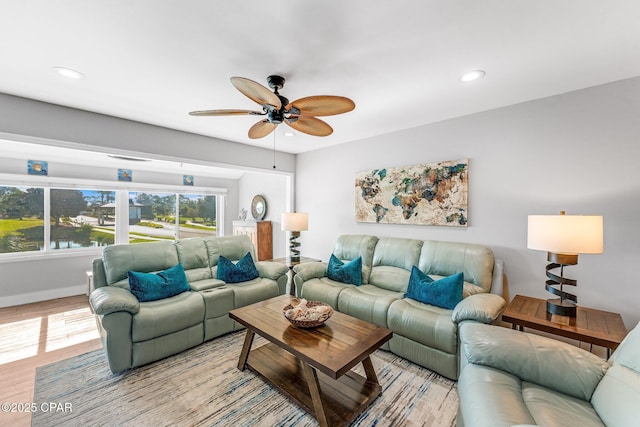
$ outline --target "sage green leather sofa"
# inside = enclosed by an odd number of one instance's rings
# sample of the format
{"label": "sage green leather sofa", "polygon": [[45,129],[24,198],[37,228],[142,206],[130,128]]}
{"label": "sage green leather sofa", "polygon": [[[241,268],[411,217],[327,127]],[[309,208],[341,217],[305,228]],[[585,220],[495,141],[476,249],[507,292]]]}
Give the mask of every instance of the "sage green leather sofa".
{"label": "sage green leather sofa", "polygon": [[475,324],[461,325],[462,371],[458,382],[459,406],[457,421],[459,427],[497,427],[517,425],[537,425],[549,427],[565,427],[569,426],[590,427],[594,426],[627,427],[640,425],[640,324],[630,332],[608,361],[570,344],[549,338],[500,327]]}
{"label": "sage green leather sofa", "polygon": [[[255,261],[255,250],[249,236],[230,236],[228,237],[194,238],[127,245],[116,245],[105,247],[102,258],[93,260],[93,277],[95,289],[90,296],[90,303],[95,315],[111,371],[115,373],[161,359],[243,327],[228,317],[230,310],[283,294],[286,288],[288,268],[284,264],[264,261],[254,262],[260,277],[246,282],[229,284],[217,279],[217,268],[219,256],[224,256],[232,261],[237,261],[249,252]],[[128,271],[147,272],[158,272],[178,264],[182,263],[191,290],[168,298],[141,303],[129,290]]]}
{"label": "sage green leather sofa", "polygon": [[[382,347],[413,362],[453,379],[458,379],[459,355],[458,324],[464,320],[491,323],[496,320],[506,304],[502,297],[503,267],[501,260],[495,259],[492,250],[480,245],[448,242],[394,238],[380,238],[369,235],[342,235],[337,240],[332,253],[344,263],[362,256],[362,285],[357,286],[333,280],[327,277],[327,262],[298,264],[294,269],[297,295],[306,299],[326,302],[336,310],[393,330],[393,338]],[[462,272],[464,276],[463,300],[452,310],[429,305],[404,297],[413,265],[434,279]]]}

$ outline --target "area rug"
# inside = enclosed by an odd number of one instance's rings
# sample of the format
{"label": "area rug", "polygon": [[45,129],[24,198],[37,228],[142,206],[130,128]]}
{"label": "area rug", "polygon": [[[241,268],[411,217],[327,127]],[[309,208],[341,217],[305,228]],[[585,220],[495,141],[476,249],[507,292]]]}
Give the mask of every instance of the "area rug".
{"label": "area rug", "polygon": [[[57,410],[35,412],[32,417],[32,426],[235,426],[318,426],[317,421],[250,370],[238,371],[237,364],[245,332],[236,332],[213,340],[169,358],[119,374],[111,374],[102,349],[38,368],[36,374],[34,403],[46,402]],[[365,412],[353,422],[352,426],[454,426],[458,403],[457,391],[454,382],[383,350],[379,350],[371,356],[383,392]],[[267,341],[256,336],[254,348]],[[361,364],[355,370],[364,375]]]}

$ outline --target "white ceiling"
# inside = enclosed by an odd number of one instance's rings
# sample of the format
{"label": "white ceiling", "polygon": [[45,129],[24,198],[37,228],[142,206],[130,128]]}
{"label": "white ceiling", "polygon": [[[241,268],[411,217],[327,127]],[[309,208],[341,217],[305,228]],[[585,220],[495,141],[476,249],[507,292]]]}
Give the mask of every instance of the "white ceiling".
{"label": "white ceiling", "polygon": [[[299,153],[386,133],[640,75],[640,2],[636,0],[403,0],[376,2],[370,0],[274,1],[150,0],[36,0],[22,1],[0,0],[0,92],[11,94],[247,144],[272,148],[273,136],[251,141],[247,136],[248,128],[259,119],[254,116],[193,117],[186,114],[193,110],[227,108],[256,109],[257,105],[232,87],[229,77],[243,76],[265,85],[268,74],[281,74],[288,80],[281,94],[292,100],[309,95],[344,95],[354,100],[357,108],[350,113],[324,118],[334,129],[332,136],[321,138],[299,134],[290,138],[282,136],[286,126],[280,125],[276,135],[277,150]],[[84,72],[85,80],[66,80],[51,71],[58,65]],[[458,81],[463,71],[485,69],[487,77],[472,84]]]}

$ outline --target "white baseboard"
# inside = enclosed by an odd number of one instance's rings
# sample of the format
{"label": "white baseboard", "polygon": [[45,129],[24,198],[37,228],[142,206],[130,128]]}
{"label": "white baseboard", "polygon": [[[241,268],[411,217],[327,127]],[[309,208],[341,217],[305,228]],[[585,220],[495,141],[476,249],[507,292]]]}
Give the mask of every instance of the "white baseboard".
{"label": "white baseboard", "polygon": [[80,295],[86,295],[88,289],[87,285],[79,285],[70,287],[54,289],[22,294],[3,297],[0,297],[0,308],[20,305],[66,297]]}

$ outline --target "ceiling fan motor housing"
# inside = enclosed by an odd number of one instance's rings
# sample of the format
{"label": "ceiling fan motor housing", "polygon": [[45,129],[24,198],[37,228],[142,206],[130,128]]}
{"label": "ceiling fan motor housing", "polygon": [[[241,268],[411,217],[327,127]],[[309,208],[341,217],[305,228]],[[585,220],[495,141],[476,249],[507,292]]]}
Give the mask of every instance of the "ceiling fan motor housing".
{"label": "ceiling fan motor housing", "polygon": [[270,108],[266,106],[265,107],[267,110],[267,118],[270,123],[276,124],[280,124],[284,122],[285,118],[285,115],[288,111],[284,108],[289,104],[289,100],[285,97],[279,94],[278,90],[284,88],[285,78],[277,75],[272,75],[267,78],[268,84],[281,101],[281,105],[280,109]]}

